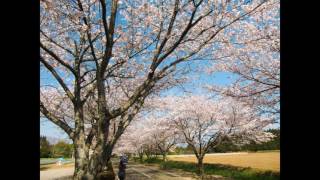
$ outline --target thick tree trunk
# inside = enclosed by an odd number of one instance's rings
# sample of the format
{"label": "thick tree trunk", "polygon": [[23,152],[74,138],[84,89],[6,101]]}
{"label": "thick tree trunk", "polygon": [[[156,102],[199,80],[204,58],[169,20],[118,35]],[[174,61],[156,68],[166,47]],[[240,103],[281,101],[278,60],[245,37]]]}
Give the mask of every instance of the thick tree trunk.
{"label": "thick tree trunk", "polygon": [[110,159],[107,163],[107,168],[102,170],[102,172],[98,172],[95,174],[97,174],[95,178],[93,179],[98,180],[115,180],[116,176],[116,174],[115,174],[113,169],[111,160]]}
{"label": "thick tree trunk", "polygon": [[115,179],[115,175],[116,176],[112,165],[112,161],[110,159],[107,163],[107,171],[110,175],[111,178]]}
{"label": "thick tree trunk", "polygon": [[104,147],[103,146],[102,144],[98,144],[95,148],[95,150],[89,160],[89,150],[88,148],[82,140],[83,136],[80,135],[78,139],[74,141],[75,155],[75,165],[74,180],[98,180],[102,179],[113,180],[115,179],[115,174],[112,167],[111,157],[112,151],[112,145],[108,145]]}
{"label": "thick tree trunk", "polygon": [[75,136],[73,140],[74,146],[75,165],[74,178],[76,180],[81,180],[90,179],[91,177],[89,173],[88,175],[88,169],[89,149],[85,143],[85,139],[86,139],[84,131],[83,112],[83,108],[79,102],[78,103],[74,110],[75,112]]}
{"label": "thick tree trunk", "polygon": [[90,177],[90,175],[88,173],[88,155],[85,148],[84,144],[83,144],[79,142],[75,142],[74,144],[75,158],[75,164],[74,179],[76,180],[80,180],[89,179]]}
{"label": "thick tree trunk", "polygon": [[[98,67],[97,74],[97,81],[98,103],[98,112],[99,116],[98,125],[98,129],[96,138],[98,139],[97,145],[95,149],[95,151],[90,159],[88,167],[88,171],[94,178],[94,179],[114,179],[114,176],[111,178],[104,171],[104,169],[107,165],[111,159],[111,155],[113,146],[105,143],[107,142],[109,135],[110,115],[107,109],[105,93],[105,87],[103,79],[104,77],[104,68],[100,69]],[[110,166],[108,169],[110,170]],[[114,171],[112,174],[114,175]]]}
{"label": "thick tree trunk", "polygon": [[111,156],[112,148],[111,146],[103,147],[101,146],[103,145],[97,145],[97,146],[89,161],[88,160],[87,166],[83,169],[86,169],[85,173],[82,177],[89,180],[93,179],[96,180],[103,179],[114,180],[115,178],[115,174],[112,167]]}

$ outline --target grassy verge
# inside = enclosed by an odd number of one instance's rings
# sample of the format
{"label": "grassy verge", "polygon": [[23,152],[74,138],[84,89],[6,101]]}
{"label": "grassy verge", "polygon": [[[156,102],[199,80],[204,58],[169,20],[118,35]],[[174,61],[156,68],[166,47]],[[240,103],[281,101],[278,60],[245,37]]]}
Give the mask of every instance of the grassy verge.
{"label": "grassy verge", "polygon": [[263,151],[258,151],[256,152],[262,153],[275,152],[280,152],[280,150],[261,150]]}
{"label": "grassy verge", "polygon": [[[55,164],[58,162],[58,158],[40,158],[40,165]],[[64,158],[64,163],[70,163],[74,162],[74,160],[70,158],[66,158],[65,160]]]}
{"label": "grassy verge", "polygon": [[[227,165],[217,164],[204,164],[204,171],[206,175],[219,175],[237,180],[279,180],[280,178],[280,174],[279,172],[267,171],[258,170],[250,168],[244,168]],[[188,172],[196,173],[197,171],[197,167],[195,163],[190,162],[172,161],[168,161],[164,162],[160,159],[156,158],[151,158],[153,159],[145,159],[140,163],[146,164],[144,163],[159,164],[162,169],[179,169]]]}
{"label": "grassy verge", "polygon": [[70,163],[66,163],[62,165],[52,164],[50,164],[40,165],[40,171],[43,171],[51,169],[59,169],[69,167],[74,167],[74,163],[72,162],[68,162]]}

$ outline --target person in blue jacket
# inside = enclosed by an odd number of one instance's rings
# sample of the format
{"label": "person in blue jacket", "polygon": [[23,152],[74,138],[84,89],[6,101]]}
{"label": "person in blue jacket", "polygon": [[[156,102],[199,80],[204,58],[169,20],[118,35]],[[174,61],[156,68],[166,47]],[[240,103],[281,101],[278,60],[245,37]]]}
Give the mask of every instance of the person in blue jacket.
{"label": "person in blue jacket", "polygon": [[126,166],[128,162],[128,160],[126,156],[125,155],[121,155],[120,157],[119,170],[118,174],[119,180],[125,180],[125,172]]}

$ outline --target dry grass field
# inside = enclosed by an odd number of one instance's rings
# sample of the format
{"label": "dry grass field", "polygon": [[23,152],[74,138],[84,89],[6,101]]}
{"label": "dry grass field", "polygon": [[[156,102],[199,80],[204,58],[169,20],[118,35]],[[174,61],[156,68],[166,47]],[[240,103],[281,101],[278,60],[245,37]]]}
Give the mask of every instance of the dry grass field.
{"label": "dry grass field", "polygon": [[[242,167],[250,167],[255,169],[264,170],[269,170],[277,172],[280,172],[280,153],[279,151],[275,151],[273,152],[264,152],[231,154],[233,153],[227,154],[207,154],[204,159],[205,164],[206,163],[217,164],[222,164],[235,166]],[[192,155],[173,155],[168,157],[169,160],[178,161],[192,162],[196,162],[196,157]]]}

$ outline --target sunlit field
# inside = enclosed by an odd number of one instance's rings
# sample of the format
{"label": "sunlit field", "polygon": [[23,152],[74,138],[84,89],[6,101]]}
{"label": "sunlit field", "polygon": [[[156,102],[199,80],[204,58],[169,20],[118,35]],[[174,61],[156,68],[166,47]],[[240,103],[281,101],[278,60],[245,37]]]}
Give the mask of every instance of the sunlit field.
{"label": "sunlit field", "polygon": [[[204,159],[205,164],[206,163],[215,164],[220,164],[236,166],[241,167],[250,167],[255,169],[264,170],[269,170],[279,172],[280,170],[280,151],[273,151],[271,152],[267,152],[245,153],[239,153],[231,154],[233,153],[227,154],[228,153],[222,154],[207,154]],[[196,157],[193,155],[169,155],[168,158],[169,160],[178,161],[192,162],[196,162]]]}

